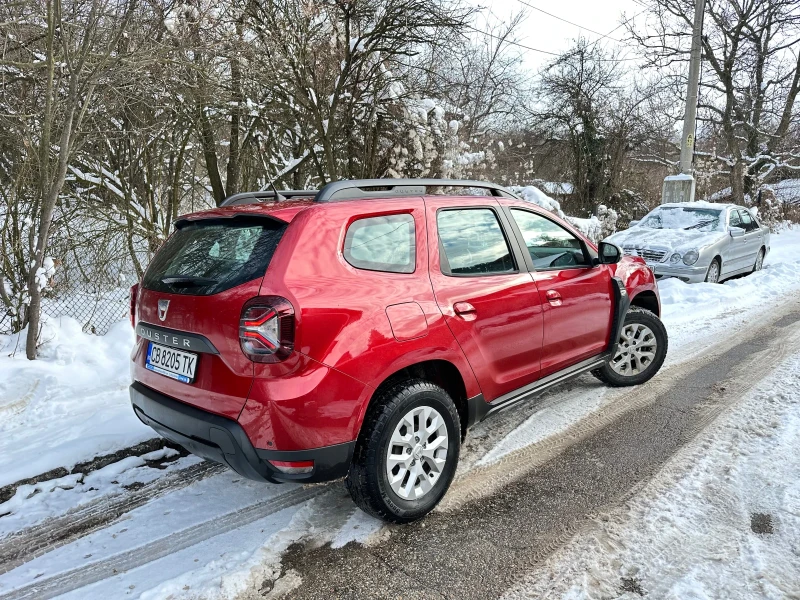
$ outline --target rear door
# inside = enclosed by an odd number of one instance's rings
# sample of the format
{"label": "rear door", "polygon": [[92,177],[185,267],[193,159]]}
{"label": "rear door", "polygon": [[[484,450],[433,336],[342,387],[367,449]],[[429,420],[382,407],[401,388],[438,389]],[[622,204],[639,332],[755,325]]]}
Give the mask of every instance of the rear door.
{"label": "rear door", "polygon": [[[216,219],[205,219],[183,223],[155,255],[142,280],[137,306],[137,343],[134,360],[134,375],[136,380],[171,397],[230,418],[236,418],[245,403],[253,379],[253,364],[243,353],[239,344],[239,321],[244,303],[258,294],[266,270],[286,227],[286,223],[267,217],[235,217]],[[153,345],[189,352],[189,360],[196,355],[193,380],[189,383],[172,378],[162,370],[147,367],[148,352],[155,355]]]}
{"label": "rear door", "polygon": [[489,198],[474,199],[432,198],[425,199],[430,245],[430,274],[436,299],[449,327],[463,350],[478,380],[485,400],[490,401],[536,380],[539,376],[542,338],[542,309],[537,286],[526,270],[522,256],[511,242],[511,235],[506,218],[496,200]]}
{"label": "rear door", "polygon": [[742,220],[742,225],[745,230],[744,241],[744,260],[741,268],[746,268],[754,266],[757,254],[762,244],[763,234],[757,222],[746,208],[740,208],[739,210]]}
{"label": "rear door", "polygon": [[541,376],[545,376],[603,352],[608,344],[614,309],[611,267],[604,265],[593,265],[588,246],[572,232],[556,221],[534,211],[512,205],[506,208],[521,244],[525,246],[532,278],[537,284],[543,308],[543,334]]}
{"label": "rear door", "polygon": [[[722,255],[723,262],[722,269],[722,274],[726,275],[742,268],[746,262],[746,241],[744,236],[738,237],[734,237],[729,235],[730,237],[727,248],[724,249]],[[729,209],[728,226],[745,229],[740,212],[736,209]]]}

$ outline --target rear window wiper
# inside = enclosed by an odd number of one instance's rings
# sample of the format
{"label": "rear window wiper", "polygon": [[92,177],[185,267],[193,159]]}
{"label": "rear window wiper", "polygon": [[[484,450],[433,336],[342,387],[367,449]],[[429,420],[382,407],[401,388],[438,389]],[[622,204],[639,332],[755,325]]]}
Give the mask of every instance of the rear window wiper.
{"label": "rear window wiper", "polygon": [[177,275],[167,275],[160,279],[162,283],[176,287],[197,287],[213,285],[219,282],[217,280],[201,277]]}

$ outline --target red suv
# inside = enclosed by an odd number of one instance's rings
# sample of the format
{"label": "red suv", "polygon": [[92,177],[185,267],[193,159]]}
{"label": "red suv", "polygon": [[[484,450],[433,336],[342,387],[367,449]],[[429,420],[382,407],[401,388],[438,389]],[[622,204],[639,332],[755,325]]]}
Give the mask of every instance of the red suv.
{"label": "red suv", "polygon": [[[469,427],[495,412],[531,398],[548,387],[588,371],[610,385],[634,385],[649,380],[662,366],[668,345],[655,278],[640,258],[623,256],[618,246],[602,243],[597,248],[569,224],[492,183],[442,180],[364,180],[332,182],[319,191],[256,192],[233,195],[220,208],[182,216],[131,295],[131,317],[138,337],[133,353],[131,399],[137,416],[156,431],[195,454],[225,464],[244,477],[271,482],[317,482],[343,477],[354,500],[364,511],[393,522],[408,522],[423,516],[439,502],[454,477],[462,441]],[[432,195],[433,188],[448,190],[457,187],[478,190],[482,195]]]}

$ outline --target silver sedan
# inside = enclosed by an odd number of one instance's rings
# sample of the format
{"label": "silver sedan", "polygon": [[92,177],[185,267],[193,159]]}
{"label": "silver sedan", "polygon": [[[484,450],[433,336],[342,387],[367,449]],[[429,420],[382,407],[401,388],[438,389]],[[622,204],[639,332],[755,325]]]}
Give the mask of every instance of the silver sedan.
{"label": "silver sedan", "polygon": [[632,221],[629,229],[615,233],[605,240],[622,248],[625,254],[643,257],[657,278],[675,277],[689,283],[704,282],[716,283],[735,275],[761,270],[764,260],[770,248],[770,231],[745,207],[729,204],[718,204],[703,202],[662,204],[639,221]]}

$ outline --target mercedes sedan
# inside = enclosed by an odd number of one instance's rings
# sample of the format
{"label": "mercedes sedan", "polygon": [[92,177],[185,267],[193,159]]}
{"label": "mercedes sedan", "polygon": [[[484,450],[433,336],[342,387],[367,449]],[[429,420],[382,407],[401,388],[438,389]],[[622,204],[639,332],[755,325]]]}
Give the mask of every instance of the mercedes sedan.
{"label": "mercedes sedan", "polygon": [[675,277],[689,283],[702,282],[718,283],[732,276],[761,270],[770,246],[769,228],[764,225],[745,207],[729,204],[718,204],[703,202],[662,204],[639,221],[632,221],[629,229],[615,233],[605,240],[622,248],[625,254],[639,256],[644,259],[657,278]]}

